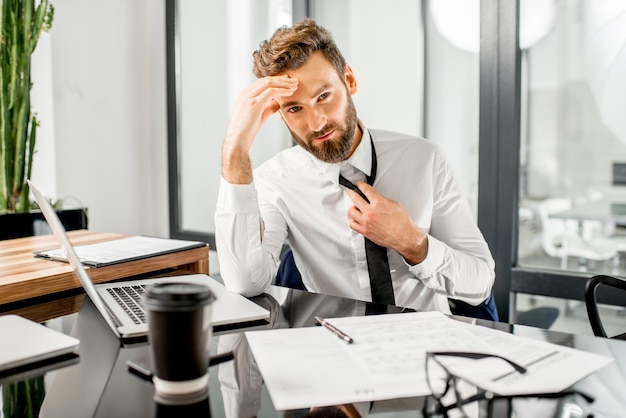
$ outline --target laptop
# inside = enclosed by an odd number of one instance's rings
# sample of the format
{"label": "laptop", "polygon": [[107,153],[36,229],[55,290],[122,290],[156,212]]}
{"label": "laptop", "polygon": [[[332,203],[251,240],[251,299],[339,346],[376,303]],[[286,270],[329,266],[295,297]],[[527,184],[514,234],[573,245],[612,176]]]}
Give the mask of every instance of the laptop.
{"label": "laptop", "polygon": [[75,338],[15,314],[0,316],[0,332],[3,342],[0,346],[0,379],[5,375],[20,371],[27,368],[43,366],[48,359],[53,364],[55,359],[61,360],[66,355],[75,353],[79,345],[79,340]]}
{"label": "laptop", "polygon": [[27,182],[49,226],[65,252],[73,269],[86,293],[110,328],[122,341],[146,338],[148,331],[148,326],[142,304],[142,295],[148,285],[174,281],[207,285],[216,298],[212,305],[212,325],[215,333],[228,330],[263,325],[267,325],[269,316],[268,311],[245,297],[227,290],[222,283],[209,275],[201,274],[175,275],[177,276],[143,279],[138,279],[100,284],[94,284],[71,244],[64,228],[47,198],[29,179]]}

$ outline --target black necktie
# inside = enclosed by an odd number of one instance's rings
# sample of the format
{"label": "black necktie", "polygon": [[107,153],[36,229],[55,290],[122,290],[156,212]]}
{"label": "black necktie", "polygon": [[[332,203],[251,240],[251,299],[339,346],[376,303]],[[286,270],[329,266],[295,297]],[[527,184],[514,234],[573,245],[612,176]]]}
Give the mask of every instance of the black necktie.
{"label": "black necktie", "polygon": [[[366,238],[365,239],[365,247],[369,273],[372,298],[372,302],[376,304],[395,305],[395,301],[386,248],[378,245]],[[376,178],[377,166],[377,157],[373,141],[370,137],[372,152],[372,163],[370,176],[366,176],[367,183],[372,186]],[[340,174],[339,179],[340,184],[357,192],[369,203],[369,201],[363,193],[355,185]],[[386,306],[380,309],[369,307],[366,312],[371,313],[378,313],[386,311]]]}

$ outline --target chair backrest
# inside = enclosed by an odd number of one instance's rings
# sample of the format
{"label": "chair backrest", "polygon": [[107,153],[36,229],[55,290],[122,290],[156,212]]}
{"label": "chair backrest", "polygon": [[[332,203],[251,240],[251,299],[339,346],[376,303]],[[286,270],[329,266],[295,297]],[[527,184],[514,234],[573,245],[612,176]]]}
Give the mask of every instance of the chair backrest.
{"label": "chair backrest", "polygon": [[[608,337],[603,325],[599,312],[596,290],[600,285],[604,285],[619,289],[626,291],[626,280],[608,275],[596,275],[587,280],[585,291],[585,301],[590,323],[595,336]],[[626,337],[626,333],[613,337],[623,339]]]}
{"label": "chair backrest", "polygon": [[452,314],[465,316],[494,321],[498,322],[499,318],[497,309],[493,295],[490,295],[487,299],[480,304],[476,306],[471,305],[465,302],[458,300],[449,298],[448,301]]}
{"label": "chair backrest", "polygon": [[281,261],[276,275],[273,284],[280,286],[303,290],[307,290],[302,281],[301,275],[295,263],[292,251],[289,247],[283,253],[281,257]]}
{"label": "chair backrest", "polygon": [[569,199],[551,198],[541,202],[539,206],[539,212],[542,228],[542,247],[547,254],[553,257],[561,257],[559,246],[563,237],[565,236],[568,230],[568,226],[565,220],[555,219],[550,218],[550,215],[571,208],[572,204]]}

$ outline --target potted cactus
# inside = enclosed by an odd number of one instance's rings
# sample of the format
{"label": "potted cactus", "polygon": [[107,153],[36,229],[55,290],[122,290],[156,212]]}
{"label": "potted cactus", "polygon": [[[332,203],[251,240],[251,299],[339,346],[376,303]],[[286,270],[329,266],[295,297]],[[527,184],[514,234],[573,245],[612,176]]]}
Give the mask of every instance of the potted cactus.
{"label": "potted cactus", "polygon": [[37,1],[33,0],[2,0],[0,4],[0,213],[10,213],[27,212],[30,208],[28,186],[25,181],[31,176],[36,140],[37,129],[39,123],[30,106],[31,74],[31,55],[35,50],[41,31],[50,29],[53,17],[53,6],[46,0]]}
{"label": "potted cactus", "polygon": [[[31,75],[31,57],[37,45],[41,32],[51,30],[54,9],[48,0],[0,0],[0,240],[35,235],[42,229],[43,218],[41,213],[29,199],[29,190],[26,180],[31,177],[39,122],[36,114],[31,109],[30,95],[32,86]],[[86,228],[87,222],[86,212],[83,208],[58,211],[62,222],[71,229]]]}

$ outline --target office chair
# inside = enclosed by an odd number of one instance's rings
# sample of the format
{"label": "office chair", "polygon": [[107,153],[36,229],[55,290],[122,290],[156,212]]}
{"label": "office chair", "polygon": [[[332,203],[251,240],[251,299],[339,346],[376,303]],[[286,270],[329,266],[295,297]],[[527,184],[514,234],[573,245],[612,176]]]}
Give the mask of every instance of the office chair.
{"label": "office chair", "polygon": [[280,286],[302,290],[307,290],[303,283],[300,273],[295,263],[292,251],[290,248],[284,250],[281,256],[281,261],[276,275],[274,279],[273,284]]}
{"label": "office chair", "polygon": [[[605,285],[614,288],[626,291],[626,280],[612,276],[602,275],[596,275],[587,280],[585,291],[585,299],[586,307],[590,323],[595,336],[608,337],[601,320],[598,309],[598,305],[596,291],[600,285]],[[610,338],[621,339],[626,339],[626,333],[623,333]]]}
{"label": "office chair", "polygon": [[497,309],[493,295],[490,295],[487,299],[480,304],[475,306],[459,300],[448,298],[450,309],[453,315],[459,315],[498,322],[499,318]]}
{"label": "office chair", "polygon": [[[497,309],[492,295],[478,306],[474,306],[462,301],[453,299],[448,299],[452,314],[472,317],[481,319],[485,319],[495,321],[499,321]],[[277,274],[272,282],[276,285],[302,290],[306,290],[299,272],[295,263],[291,249],[286,249],[281,256],[281,260]]]}
{"label": "office chair", "polygon": [[588,239],[584,239],[578,230],[578,222],[575,220],[568,220],[551,218],[550,215],[569,209],[573,203],[568,199],[559,199],[555,198],[545,200],[540,204],[539,213],[542,225],[542,246],[544,250],[549,256],[561,259],[561,269],[567,269],[567,263],[568,257],[575,257],[583,264],[588,260],[602,261],[614,259],[617,255],[617,250],[615,244],[611,243],[608,239],[596,237],[592,237]]}
{"label": "office chair", "polygon": [[515,314],[515,319],[514,323],[524,325],[545,329],[549,329],[554,323],[557,320],[560,313],[559,309],[555,307],[545,306],[539,307],[532,308],[526,311],[520,311]]}

